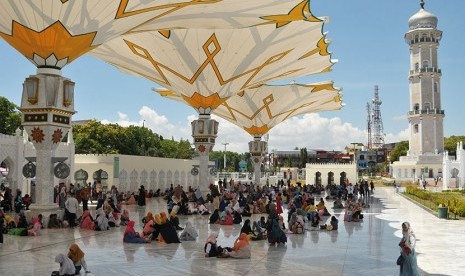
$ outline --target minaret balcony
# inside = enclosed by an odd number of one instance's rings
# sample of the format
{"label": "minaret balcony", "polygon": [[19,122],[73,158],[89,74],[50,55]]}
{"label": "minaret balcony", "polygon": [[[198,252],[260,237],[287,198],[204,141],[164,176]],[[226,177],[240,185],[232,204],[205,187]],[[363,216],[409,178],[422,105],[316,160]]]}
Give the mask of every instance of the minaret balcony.
{"label": "minaret balcony", "polygon": [[433,114],[444,115],[444,110],[436,109],[425,109],[423,110],[417,110],[409,111],[408,115],[414,115]]}
{"label": "minaret balcony", "polygon": [[427,37],[418,37],[407,41],[408,44],[411,45],[418,43],[431,42],[435,43],[439,43],[440,39],[441,38]]}
{"label": "minaret balcony", "polygon": [[442,74],[441,69],[433,67],[422,67],[424,68],[420,68],[413,70],[411,70],[409,71],[410,75],[422,73],[437,73]]}

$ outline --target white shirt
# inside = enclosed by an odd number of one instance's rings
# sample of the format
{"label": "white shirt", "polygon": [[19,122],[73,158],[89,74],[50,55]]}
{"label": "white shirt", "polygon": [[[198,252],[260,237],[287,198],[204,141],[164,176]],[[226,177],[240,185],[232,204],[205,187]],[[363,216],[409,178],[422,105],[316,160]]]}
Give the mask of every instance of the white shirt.
{"label": "white shirt", "polygon": [[65,205],[66,209],[71,213],[77,213],[77,212],[79,205],[79,204],[76,198],[72,197],[71,197],[66,200]]}

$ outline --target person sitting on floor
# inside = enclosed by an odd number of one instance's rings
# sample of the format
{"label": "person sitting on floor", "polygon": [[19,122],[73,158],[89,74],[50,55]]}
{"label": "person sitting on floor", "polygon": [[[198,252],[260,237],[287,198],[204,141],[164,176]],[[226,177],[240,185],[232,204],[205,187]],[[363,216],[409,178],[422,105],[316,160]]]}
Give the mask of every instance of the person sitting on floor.
{"label": "person sitting on floor", "polygon": [[243,233],[242,232],[236,240],[234,244],[233,250],[229,253],[229,256],[233,258],[250,258],[251,256],[251,250],[248,239],[247,234]]}
{"label": "person sitting on floor", "polygon": [[59,220],[57,214],[50,214],[49,219],[48,225],[47,228],[52,229],[58,229],[63,228],[63,224],[61,220]]}
{"label": "person sitting on floor", "polygon": [[[164,242],[169,243],[180,243],[176,230],[173,226],[168,220],[165,212],[160,212],[161,223],[158,228],[159,228],[159,232]],[[160,242],[160,237],[159,240]]]}
{"label": "person sitting on floor", "polygon": [[175,229],[178,230],[183,230],[182,226],[181,228],[180,225],[179,218],[177,217],[177,213],[180,207],[178,206],[174,206],[170,213],[170,222]]}
{"label": "person sitting on floor", "polygon": [[232,213],[226,212],[226,216],[225,216],[224,220],[223,220],[219,223],[222,225],[233,225],[233,220],[234,222],[233,216],[230,214]]}
{"label": "person sitting on floor", "polygon": [[28,231],[28,235],[31,236],[40,236],[41,234],[41,229],[42,227],[40,223],[39,218],[34,217],[33,219],[32,217],[33,226]]}
{"label": "person sitting on floor", "polygon": [[96,210],[97,217],[96,215],[96,223],[95,230],[98,231],[105,231],[109,230],[108,218],[106,216],[103,210],[103,208],[100,208]]}
{"label": "person sitting on floor", "polygon": [[311,222],[311,227],[319,227],[320,221],[321,220],[319,214],[315,214],[313,217],[313,220]]}
{"label": "person sitting on floor", "polygon": [[129,221],[126,226],[126,230],[125,230],[123,238],[123,242],[128,243],[146,243],[150,242],[150,238],[145,238],[145,239],[137,232],[134,229],[135,222],[133,221]]}
{"label": "person sitting on floor", "polygon": [[94,222],[89,210],[85,210],[87,211],[84,211],[81,218],[81,222],[80,226],[82,229],[86,229],[93,230],[95,229],[95,222]]}
{"label": "person sitting on floor", "polygon": [[218,233],[216,232],[212,232],[207,239],[204,247],[205,257],[223,257],[228,255],[222,247],[217,244]]}
{"label": "person sitting on floor", "polygon": [[219,210],[217,209],[215,209],[213,213],[211,215],[209,219],[209,223],[211,224],[215,224],[220,222]]}
{"label": "person sitting on floor", "polygon": [[233,211],[233,215],[234,219],[233,220],[233,224],[240,224],[242,222],[242,218],[241,213],[235,210]]}
{"label": "person sitting on floor", "polygon": [[129,213],[127,209],[124,209],[121,215],[120,221],[120,225],[123,226],[125,226],[130,219],[129,217]]}
{"label": "person sitting on floor", "polygon": [[68,276],[75,275],[75,267],[71,259],[70,259],[66,256],[64,254],[60,253],[55,258],[55,262],[60,264],[60,267],[58,271],[54,271],[52,272],[52,276]]}
{"label": "person sitting on floor", "polygon": [[344,206],[342,202],[340,197],[337,197],[335,201],[334,200],[333,208],[336,209],[340,209],[344,208]]}

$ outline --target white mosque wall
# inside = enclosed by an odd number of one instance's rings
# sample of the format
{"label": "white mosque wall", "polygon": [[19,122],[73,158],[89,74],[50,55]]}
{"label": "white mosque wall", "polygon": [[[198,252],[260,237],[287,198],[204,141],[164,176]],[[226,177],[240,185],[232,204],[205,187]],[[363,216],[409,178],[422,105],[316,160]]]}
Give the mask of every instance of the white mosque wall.
{"label": "white mosque wall", "polygon": [[329,176],[333,173],[333,184],[340,184],[341,173],[345,175],[349,182],[354,183],[357,181],[357,170],[356,163],[349,163],[345,164],[337,163],[306,163],[306,184],[316,184],[316,179],[317,173],[320,173],[321,180],[321,184],[325,186],[328,184]]}
{"label": "white mosque wall", "polygon": [[82,169],[88,173],[89,178],[86,182],[94,182],[93,173],[101,169],[108,173],[108,179],[101,183],[109,189],[113,184],[121,191],[136,191],[142,184],[147,189],[157,190],[158,189],[164,190],[170,187],[171,184],[175,185],[181,185],[186,190],[189,186],[198,187],[198,176],[191,175],[191,170],[194,166],[198,166],[198,160],[189,160],[139,156],[122,155],[118,154],[90,155],[77,154],[75,157],[75,171]]}

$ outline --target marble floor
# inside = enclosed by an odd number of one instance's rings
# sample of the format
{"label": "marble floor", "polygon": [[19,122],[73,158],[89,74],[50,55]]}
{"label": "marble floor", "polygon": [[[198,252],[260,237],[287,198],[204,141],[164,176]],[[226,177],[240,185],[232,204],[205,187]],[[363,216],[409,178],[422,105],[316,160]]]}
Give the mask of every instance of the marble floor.
{"label": "marble floor", "polygon": [[[51,271],[58,268],[53,258],[59,253],[66,253],[70,244],[76,242],[84,252],[91,275],[264,275],[394,275],[398,275],[398,267],[395,262],[399,254],[398,244],[401,234],[400,228],[403,221],[410,221],[417,238],[418,264],[423,275],[464,275],[465,263],[462,259],[465,252],[465,221],[442,220],[396,193],[393,188],[377,188],[374,195],[370,199],[370,207],[364,210],[364,222],[343,222],[343,214],[335,212],[340,221],[338,231],[307,231],[302,235],[288,234],[288,243],[284,246],[269,246],[266,241],[252,241],[252,259],[227,259],[205,258],[203,252],[204,242],[210,231],[219,231],[219,245],[231,246],[240,231],[241,225],[227,226],[211,225],[207,224],[208,216],[180,216],[182,226],[188,219],[199,231],[199,238],[195,241],[178,244],[166,244],[155,242],[148,244],[123,244],[122,239],[124,227],[117,228],[104,232],[99,232],[77,229],[51,230],[44,229],[41,237],[21,237],[5,235],[4,245],[0,245],[0,275],[50,275]],[[132,220],[139,222],[147,211],[157,212],[166,208],[165,202],[152,199],[144,209],[133,205],[128,207]],[[135,231],[142,231],[140,223]],[[260,216],[254,216],[251,220],[258,220]]]}

